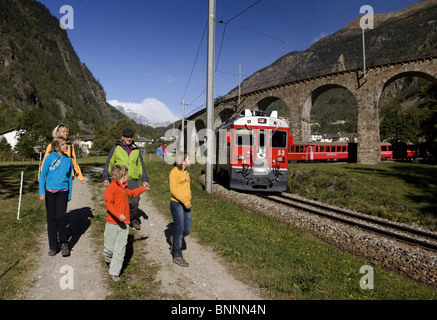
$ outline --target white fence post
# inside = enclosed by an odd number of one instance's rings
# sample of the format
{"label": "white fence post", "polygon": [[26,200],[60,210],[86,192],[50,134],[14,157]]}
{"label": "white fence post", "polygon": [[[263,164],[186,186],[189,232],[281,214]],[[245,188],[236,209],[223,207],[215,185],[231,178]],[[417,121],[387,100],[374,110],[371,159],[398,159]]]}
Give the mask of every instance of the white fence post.
{"label": "white fence post", "polygon": [[21,173],[21,181],[20,188],[19,203],[17,216],[17,220],[20,220],[21,201],[22,196],[23,182],[24,171],[22,172]]}

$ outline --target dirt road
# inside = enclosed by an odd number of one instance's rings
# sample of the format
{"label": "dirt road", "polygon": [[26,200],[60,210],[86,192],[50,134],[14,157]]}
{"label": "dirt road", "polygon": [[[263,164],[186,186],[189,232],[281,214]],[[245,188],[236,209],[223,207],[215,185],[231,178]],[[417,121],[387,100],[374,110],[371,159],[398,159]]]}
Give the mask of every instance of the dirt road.
{"label": "dirt road", "polygon": [[[109,291],[107,271],[102,263],[103,237],[100,245],[95,245],[91,238],[89,226],[92,222],[93,215],[102,213],[93,212],[93,206],[86,176],[85,184],[81,184],[76,178],[74,182],[72,198],[68,206],[68,230],[71,235],[70,245],[72,249],[70,257],[62,257],[60,253],[53,257],[47,255],[47,233],[42,234],[40,240],[40,260],[37,268],[32,275],[33,285],[24,296],[26,300],[103,300],[109,295]],[[162,282],[161,289],[163,293],[176,294],[185,299],[200,299],[207,300],[211,299],[228,300],[255,300],[263,298],[255,290],[234,278],[228,271],[217,255],[210,249],[199,245],[196,240],[190,236],[186,238],[187,249],[183,253],[190,266],[186,269],[172,263],[168,241],[173,223],[157,212],[146,192],[141,195],[140,208],[147,216],[141,218],[141,230],[135,233],[135,238],[144,238],[144,244],[147,258],[161,267],[156,280]]]}

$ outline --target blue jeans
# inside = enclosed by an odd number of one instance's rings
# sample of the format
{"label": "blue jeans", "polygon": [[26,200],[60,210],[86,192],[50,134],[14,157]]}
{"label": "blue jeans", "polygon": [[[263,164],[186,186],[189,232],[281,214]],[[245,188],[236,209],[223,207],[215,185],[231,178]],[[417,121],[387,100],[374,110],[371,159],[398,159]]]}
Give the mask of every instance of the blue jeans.
{"label": "blue jeans", "polygon": [[181,203],[174,201],[170,201],[170,208],[173,218],[174,223],[173,246],[173,258],[176,258],[182,256],[182,242],[184,237],[188,235],[191,231],[192,223],[192,214],[191,209],[186,209]]}

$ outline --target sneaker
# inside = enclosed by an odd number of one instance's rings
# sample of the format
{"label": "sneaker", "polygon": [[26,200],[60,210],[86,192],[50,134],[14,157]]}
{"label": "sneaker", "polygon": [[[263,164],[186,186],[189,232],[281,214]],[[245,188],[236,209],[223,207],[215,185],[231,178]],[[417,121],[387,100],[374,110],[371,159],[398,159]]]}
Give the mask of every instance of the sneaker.
{"label": "sneaker", "polygon": [[139,222],[137,220],[133,220],[131,223],[134,229],[139,230],[141,229]]}
{"label": "sneaker", "polygon": [[188,267],[189,265],[187,261],[181,256],[182,257],[173,258],[173,263],[177,264],[179,266],[184,267]]}
{"label": "sneaker", "polygon": [[121,280],[119,276],[117,275],[111,275],[110,273],[110,279],[111,279],[113,283],[119,283]]}
{"label": "sneaker", "polygon": [[56,250],[49,250],[48,253],[49,256],[55,256],[56,254]]}
{"label": "sneaker", "polygon": [[66,257],[70,255],[70,250],[68,244],[69,243],[62,243],[61,248],[61,252],[63,257]]}

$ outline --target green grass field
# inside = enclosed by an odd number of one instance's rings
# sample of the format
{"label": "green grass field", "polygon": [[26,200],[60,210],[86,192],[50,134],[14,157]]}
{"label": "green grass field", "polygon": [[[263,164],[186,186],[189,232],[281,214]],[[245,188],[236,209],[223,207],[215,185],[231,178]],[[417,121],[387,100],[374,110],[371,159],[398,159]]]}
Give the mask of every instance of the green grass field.
{"label": "green grass field", "polygon": [[[254,214],[216,196],[207,194],[198,179],[204,166],[195,165],[189,169],[192,178],[193,208],[193,236],[216,250],[228,264],[231,271],[240,279],[262,289],[268,299],[316,300],[328,299],[353,300],[372,300],[437,299],[437,289],[417,283],[400,275],[375,267],[375,290],[364,290],[360,288],[360,267],[369,263],[342,252],[307,233],[292,229],[276,221]],[[422,223],[436,223],[432,211],[435,207],[435,167],[431,166],[393,163],[370,167],[353,165],[329,164],[290,164],[289,180],[291,191],[305,195],[313,194],[315,198],[355,208],[367,207],[370,212],[377,208],[374,214],[391,217],[398,220],[416,221]],[[33,267],[35,243],[38,236],[45,231],[45,206],[38,200],[36,178],[37,166],[33,164],[26,169],[22,209],[22,220],[16,221],[20,172],[28,165],[18,164],[10,165],[0,164],[0,188],[8,182],[9,186],[0,192],[0,204],[2,211],[0,242],[0,299],[15,299],[21,288],[25,286],[24,280]],[[148,242],[136,242],[134,252],[126,267],[121,285],[113,287],[112,299],[167,299],[180,297],[162,297],[154,280],[157,269],[140,254]],[[152,188],[149,193],[158,209],[165,215],[171,217],[168,207],[170,196],[168,185],[168,175],[172,166],[147,158],[146,165]],[[99,215],[91,221],[96,241],[101,241],[103,235],[104,217]],[[100,202],[101,183],[98,178],[91,182],[95,201]],[[95,165],[103,165],[104,158],[80,161],[82,170]],[[434,189],[425,192],[431,185]]]}
{"label": "green grass field", "polygon": [[366,166],[342,163],[334,164],[289,164],[289,191],[310,198],[352,209],[365,213],[379,216],[397,221],[414,222],[432,230],[437,230],[437,165],[402,162],[387,162],[377,166]]}

